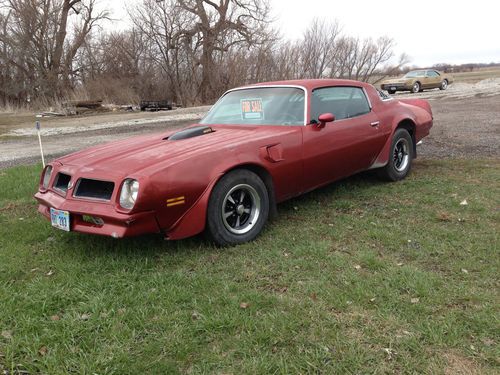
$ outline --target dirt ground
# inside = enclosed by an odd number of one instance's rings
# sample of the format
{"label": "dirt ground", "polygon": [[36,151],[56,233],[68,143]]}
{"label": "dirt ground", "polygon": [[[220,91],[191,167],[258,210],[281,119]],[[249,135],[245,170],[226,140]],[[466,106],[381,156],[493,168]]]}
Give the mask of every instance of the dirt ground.
{"label": "dirt ground", "polygon": [[434,125],[429,136],[423,139],[423,143],[418,150],[418,158],[477,158],[500,157],[500,95],[487,97],[475,97],[456,99],[444,99],[431,101],[434,117]]}
{"label": "dirt ground", "polygon": [[[429,137],[425,138],[418,150],[418,158],[471,158],[500,157],[500,78],[489,78],[475,83],[457,82],[446,91],[432,90],[417,94],[397,93],[394,98],[418,97],[430,100],[434,115],[434,126]],[[199,107],[152,114],[110,114],[85,117],[48,120],[42,120],[42,136],[47,161],[64,154],[94,145],[135,135],[165,131],[166,129],[182,127],[195,122],[202,117],[210,107]],[[0,136],[0,169],[16,165],[36,163],[40,160],[38,141],[33,125],[34,118],[5,128]]]}

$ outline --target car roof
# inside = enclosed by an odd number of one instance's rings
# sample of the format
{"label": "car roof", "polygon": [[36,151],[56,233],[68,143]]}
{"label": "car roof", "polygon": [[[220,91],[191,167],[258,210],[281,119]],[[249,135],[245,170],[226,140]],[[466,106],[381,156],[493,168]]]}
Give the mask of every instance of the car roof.
{"label": "car roof", "polygon": [[300,80],[293,80],[273,81],[260,83],[239,87],[240,88],[262,87],[269,86],[300,86],[310,90],[321,87],[338,86],[348,86],[367,87],[372,85],[367,83],[353,80],[339,79],[304,79]]}
{"label": "car roof", "polygon": [[416,72],[422,72],[433,71],[437,71],[434,69],[415,69],[417,70],[412,70],[407,73]]}

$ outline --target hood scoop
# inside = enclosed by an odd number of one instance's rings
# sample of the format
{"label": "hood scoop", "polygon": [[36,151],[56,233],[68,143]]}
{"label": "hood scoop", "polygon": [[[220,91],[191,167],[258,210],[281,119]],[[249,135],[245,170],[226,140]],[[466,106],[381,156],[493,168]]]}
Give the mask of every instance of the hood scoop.
{"label": "hood scoop", "polygon": [[185,129],[184,129],[173,134],[168,137],[164,138],[164,140],[173,140],[171,141],[186,139],[195,137],[207,134],[214,132],[214,131],[211,127],[205,126],[195,126]]}

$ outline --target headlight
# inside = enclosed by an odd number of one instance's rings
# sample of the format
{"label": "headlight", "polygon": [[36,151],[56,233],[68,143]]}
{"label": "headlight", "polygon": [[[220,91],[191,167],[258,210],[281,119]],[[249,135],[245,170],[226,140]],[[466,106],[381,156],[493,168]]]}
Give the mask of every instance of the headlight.
{"label": "headlight", "polygon": [[120,206],[127,209],[132,209],[136,202],[139,190],[139,181],[132,179],[126,179],[123,184],[120,195]]}
{"label": "headlight", "polygon": [[50,166],[47,166],[44,172],[42,183],[42,187],[45,189],[48,189],[51,175],[52,171],[52,166],[48,165]]}

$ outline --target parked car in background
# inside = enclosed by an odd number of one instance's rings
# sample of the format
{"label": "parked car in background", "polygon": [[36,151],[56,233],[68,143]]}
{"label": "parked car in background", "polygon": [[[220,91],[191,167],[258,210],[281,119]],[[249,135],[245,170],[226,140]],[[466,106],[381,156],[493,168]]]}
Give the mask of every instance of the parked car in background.
{"label": "parked car in background", "polygon": [[439,71],[430,69],[431,70],[418,70],[410,71],[401,78],[392,78],[384,80],[381,85],[382,90],[386,90],[389,94],[393,94],[397,91],[410,91],[414,93],[420,92],[426,89],[431,89],[438,88],[441,90],[446,90],[453,81],[453,77]]}
{"label": "parked car in background", "polygon": [[184,129],[136,137],[98,146],[62,157],[50,163],[42,172],[36,198],[39,204],[38,210],[58,229],[111,236],[115,238],[151,233],[163,233],[167,239],[179,239],[205,232],[212,241],[219,245],[233,245],[252,240],[261,232],[269,216],[275,213],[278,203],[364,170],[377,169],[383,178],[393,181],[404,179],[410,171],[418,142],[428,134],[433,122],[431,107],[425,99],[394,99],[367,83],[345,80],[297,80],[266,83],[237,88],[226,92],[199,123]]}
{"label": "parked car in background", "polygon": [[143,111],[155,111],[168,110],[172,110],[173,108],[172,104],[170,101],[166,100],[141,100],[140,105],[140,110]]}

